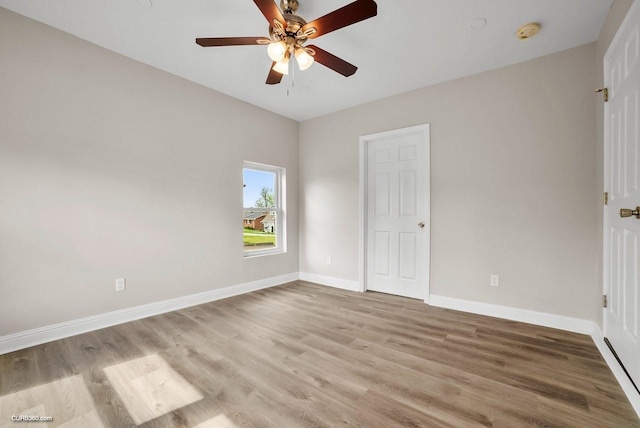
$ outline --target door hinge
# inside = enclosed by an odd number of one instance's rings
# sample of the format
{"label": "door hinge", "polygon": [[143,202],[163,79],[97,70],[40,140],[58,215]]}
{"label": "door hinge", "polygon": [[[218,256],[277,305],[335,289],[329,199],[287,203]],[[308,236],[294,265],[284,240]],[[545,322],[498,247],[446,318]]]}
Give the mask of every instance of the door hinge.
{"label": "door hinge", "polygon": [[609,197],[608,192],[604,192],[604,205],[608,205]]}
{"label": "door hinge", "polygon": [[608,306],[608,299],[606,294],[604,295],[603,296],[603,308],[607,308]]}
{"label": "door hinge", "polygon": [[609,95],[608,88],[602,88],[595,91],[597,93],[603,92],[603,100],[604,102],[608,102],[609,98]]}

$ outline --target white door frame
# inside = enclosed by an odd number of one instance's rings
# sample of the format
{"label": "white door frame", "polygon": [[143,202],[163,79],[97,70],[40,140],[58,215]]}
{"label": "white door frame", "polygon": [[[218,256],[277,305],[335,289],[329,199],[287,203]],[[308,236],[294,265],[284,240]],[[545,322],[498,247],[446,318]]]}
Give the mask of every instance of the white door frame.
{"label": "white door frame", "polygon": [[426,200],[426,214],[425,223],[429,225],[428,233],[427,258],[428,266],[425,288],[425,297],[424,301],[428,304],[430,300],[430,244],[431,240],[430,227],[430,124],[425,124],[362,136],[359,139],[359,210],[360,223],[359,240],[359,291],[363,292],[367,290],[366,277],[367,259],[366,261],[367,247],[367,233],[368,229],[367,220],[368,219],[367,212],[368,202],[367,197],[368,179],[367,162],[368,144],[372,141],[388,138],[402,136],[409,134],[423,133],[426,143],[426,162],[429,169],[429,173],[425,175],[426,182],[425,184],[429,194]]}

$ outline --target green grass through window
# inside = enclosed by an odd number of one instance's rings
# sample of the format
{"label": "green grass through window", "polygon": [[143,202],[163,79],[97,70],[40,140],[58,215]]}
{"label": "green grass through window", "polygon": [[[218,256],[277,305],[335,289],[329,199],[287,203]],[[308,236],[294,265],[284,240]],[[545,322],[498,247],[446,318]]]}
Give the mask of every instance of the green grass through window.
{"label": "green grass through window", "polygon": [[244,246],[250,246],[275,245],[275,234],[268,233],[262,232],[258,232],[251,230],[247,231],[247,229],[245,229],[243,238]]}

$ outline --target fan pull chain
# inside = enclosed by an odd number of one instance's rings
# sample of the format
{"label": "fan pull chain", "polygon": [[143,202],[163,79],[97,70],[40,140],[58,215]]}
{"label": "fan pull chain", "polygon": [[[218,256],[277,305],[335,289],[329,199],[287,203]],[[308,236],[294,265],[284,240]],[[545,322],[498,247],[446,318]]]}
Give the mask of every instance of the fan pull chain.
{"label": "fan pull chain", "polygon": [[295,88],[295,65],[290,62],[289,65],[290,68],[288,77],[289,83],[288,87],[287,88],[287,96],[288,98]]}

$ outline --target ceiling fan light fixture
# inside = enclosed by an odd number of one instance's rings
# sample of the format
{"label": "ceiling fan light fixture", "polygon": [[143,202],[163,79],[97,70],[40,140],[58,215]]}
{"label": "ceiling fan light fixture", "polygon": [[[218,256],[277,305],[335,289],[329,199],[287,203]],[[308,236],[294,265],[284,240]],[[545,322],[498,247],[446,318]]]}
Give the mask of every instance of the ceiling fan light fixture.
{"label": "ceiling fan light fixture", "polygon": [[277,72],[284,75],[288,75],[289,63],[289,58],[290,57],[286,56],[280,61],[276,62],[272,69]]}
{"label": "ceiling fan light fixture", "polygon": [[[307,41],[368,19],[372,18],[377,15],[377,5],[375,0],[353,0],[348,4],[314,20],[309,22],[296,14],[299,0],[280,0],[280,7],[276,4],[279,0],[252,0],[269,23],[268,33],[270,38],[260,37],[226,37],[196,38],[196,43],[202,47],[229,46],[267,45],[267,53],[273,62],[269,71],[265,84],[274,85],[281,83],[284,75],[289,75],[289,64],[294,57],[301,71],[308,69],[313,63],[317,62],[337,73],[347,77],[353,75],[357,71],[357,67],[338,57],[314,45],[304,46]],[[154,0],[135,0],[152,2]]]}
{"label": "ceiling fan light fixture", "polygon": [[287,46],[282,40],[277,42],[273,42],[268,45],[267,51],[269,56],[273,61],[278,62],[282,62],[285,57],[287,50]]}
{"label": "ceiling fan light fixture", "polygon": [[300,47],[295,50],[295,57],[299,67],[301,71],[307,70],[314,62],[314,57],[308,54],[304,48]]}

